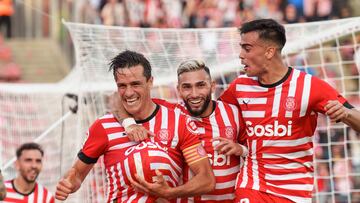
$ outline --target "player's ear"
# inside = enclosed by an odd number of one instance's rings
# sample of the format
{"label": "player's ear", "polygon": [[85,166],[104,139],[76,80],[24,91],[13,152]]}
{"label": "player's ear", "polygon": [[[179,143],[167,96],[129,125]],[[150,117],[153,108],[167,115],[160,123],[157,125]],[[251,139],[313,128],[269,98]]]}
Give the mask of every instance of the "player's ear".
{"label": "player's ear", "polygon": [[15,169],[17,170],[21,169],[20,168],[19,160],[16,160],[15,163]]}
{"label": "player's ear", "polygon": [[211,93],[214,93],[216,89],[216,83],[213,79],[211,82]]}
{"label": "player's ear", "polygon": [[275,56],[277,50],[275,46],[269,46],[266,51],[265,54],[265,56],[268,60]]}
{"label": "player's ear", "polygon": [[149,81],[147,81],[151,88],[153,87],[153,76],[152,76],[147,80]]}

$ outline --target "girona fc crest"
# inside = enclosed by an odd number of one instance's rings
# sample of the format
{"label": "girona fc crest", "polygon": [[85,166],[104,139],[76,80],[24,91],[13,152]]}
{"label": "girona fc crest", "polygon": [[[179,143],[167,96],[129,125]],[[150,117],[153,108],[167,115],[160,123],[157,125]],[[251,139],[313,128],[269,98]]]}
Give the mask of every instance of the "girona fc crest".
{"label": "girona fc crest", "polygon": [[202,157],[207,156],[207,154],[205,150],[202,146],[201,143],[199,146],[198,144],[197,150],[198,154]]}
{"label": "girona fc crest", "polygon": [[187,117],[186,120],[186,126],[189,132],[191,132],[193,134],[199,134],[198,132],[198,128],[194,121],[189,117]]}
{"label": "girona fc crest", "polygon": [[225,135],[227,139],[233,140],[234,138],[235,131],[233,127],[229,126],[226,126],[225,129]]}
{"label": "girona fc crest", "polygon": [[162,144],[166,145],[171,144],[171,142],[173,138],[174,135],[167,129],[161,129],[156,133],[155,138],[155,140],[162,143]]}
{"label": "girona fc crest", "polygon": [[296,101],[294,97],[287,97],[285,103],[285,110],[287,111],[291,111],[295,110],[296,106]]}
{"label": "girona fc crest", "polygon": [[160,141],[165,142],[163,141],[167,142],[169,139],[169,131],[166,129],[160,129],[157,134],[157,138],[158,137]]}

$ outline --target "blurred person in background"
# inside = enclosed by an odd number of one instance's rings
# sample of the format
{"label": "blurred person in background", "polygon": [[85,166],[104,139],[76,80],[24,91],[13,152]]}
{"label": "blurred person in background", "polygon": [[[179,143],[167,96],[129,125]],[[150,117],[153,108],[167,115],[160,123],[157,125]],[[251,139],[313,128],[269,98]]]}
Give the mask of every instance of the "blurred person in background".
{"label": "blurred person in background", "polygon": [[106,4],[104,6],[101,11],[101,17],[104,25],[115,26],[124,26],[126,22],[125,19],[125,13],[124,6],[122,2],[117,0],[108,0]]}
{"label": "blurred person in background", "polygon": [[11,38],[12,34],[11,29],[12,29],[11,22],[11,17],[13,14],[14,13],[13,4],[12,0],[0,0],[0,28],[4,25],[6,29],[6,36],[7,38]]}
{"label": "blurred person in background", "polygon": [[17,159],[15,163],[15,167],[18,172],[18,174],[16,178],[5,182],[6,190],[6,198],[4,199],[4,203],[11,203],[15,202],[30,203],[36,202],[49,203],[54,203],[55,200],[52,194],[43,186],[36,182],[36,180],[42,169],[44,152],[40,145],[36,143],[23,143],[16,151],[16,155]]}

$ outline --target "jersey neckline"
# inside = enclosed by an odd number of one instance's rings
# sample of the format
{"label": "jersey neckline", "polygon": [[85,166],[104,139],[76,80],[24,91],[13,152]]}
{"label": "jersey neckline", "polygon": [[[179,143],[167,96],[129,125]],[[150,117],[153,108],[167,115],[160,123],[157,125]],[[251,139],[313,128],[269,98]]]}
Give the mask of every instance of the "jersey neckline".
{"label": "jersey neckline", "polygon": [[16,193],[20,194],[24,196],[28,196],[32,194],[35,190],[37,186],[37,183],[35,183],[35,185],[33,189],[28,193],[23,193],[17,190],[15,186],[14,181],[16,179],[11,180],[11,182],[12,186]]}
{"label": "jersey neckline", "polygon": [[289,77],[293,69],[294,68],[288,67],[288,71],[287,72],[284,76],[283,78],[276,82],[272,84],[262,84],[259,80],[258,82],[261,87],[270,88],[275,87],[281,84],[286,81]]}
{"label": "jersey neckline", "polygon": [[157,104],[156,103],[156,107],[152,114],[148,117],[142,120],[136,120],[136,123],[141,124],[139,123],[144,123],[151,120],[156,115],[160,108],[161,107]]}

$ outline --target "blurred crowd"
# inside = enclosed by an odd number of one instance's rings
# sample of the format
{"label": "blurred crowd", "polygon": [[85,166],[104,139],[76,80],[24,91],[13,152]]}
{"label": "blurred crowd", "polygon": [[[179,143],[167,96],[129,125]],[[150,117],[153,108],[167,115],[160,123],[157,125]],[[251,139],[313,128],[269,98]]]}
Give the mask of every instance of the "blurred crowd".
{"label": "blurred crowd", "polygon": [[83,0],[80,10],[81,22],[87,23],[123,26],[138,27],[173,28],[180,28],[184,27],[188,28],[239,27],[243,22],[259,18],[272,18],[283,23],[292,23],[325,20],[340,18],[344,18],[352,16],[352,12],[350,8],[349,0]]}
{"label": "blurred crowd", "polygon": [[12,50],[11,49],[5,42],[4,44],[4,39],[0,33],[0,82],[20,82],[21,78],[21,69],[17,63],[15,63]]}

